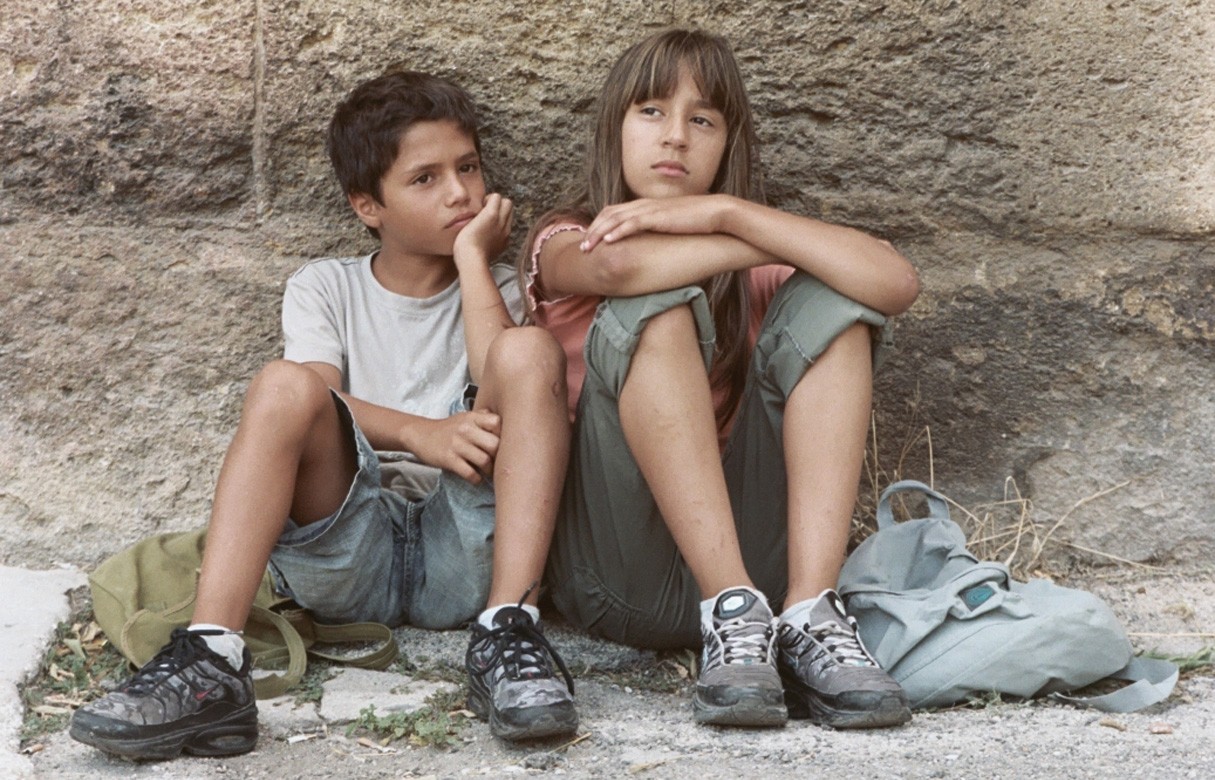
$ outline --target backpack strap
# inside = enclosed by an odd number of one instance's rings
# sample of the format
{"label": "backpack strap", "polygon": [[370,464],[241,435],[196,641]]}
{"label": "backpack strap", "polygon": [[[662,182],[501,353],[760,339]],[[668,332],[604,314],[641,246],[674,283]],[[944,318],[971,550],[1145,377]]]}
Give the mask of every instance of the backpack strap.
{"label": "backpack strap", "polygon": [[1082,697],[1059,693],[1052,694],[1052,698],[1081,707],[1093,708],[1104,712],[1127,713],[1142,709],[1165,700],[1171,693],[1179,677],[1179,668],[1172,663],[1164,660],[1139,657],[1134,657],[1123,669],[1110,675],[1105,679],[1128,680],[1131,684],[1108,694],[1089,697]]}
{"label": "backpack strap", "polygon": [[890,504],[891,498],[898,493],[908,491],[915,491],[923,494],[928,502],[929,516],[948,520],[950,516],[948,503],[944,496],[923,483],[915,480],[902,480],[889,485],[881,494],[876,511],[876,518],[878,531],[895,524]]}
{"label": "backpack strap", "polygon": [[315,636],[318,643],[327,644],[350,642],[361,643],[374,642],[377,646],[368,652],[354,655],[325,653],[312,648],[307,652],[310,656],[358,668],[382,670],[386,668],[398,657],[399,649],[391,630],[384,624],[367,622],[333,625],[314,623]]}
{"label": "backpack strap", "polygon": [[276,631],[283,637],[283,652],[259,653],[256,658],[259,666],[275,661],[284,653],[287,658],[287,669],[280,673],[270,673],[256,677],[254,681],[255,695],[257,699],[273,698],[282,695],[301,680],[306,668],[306,652],[303,640],[297,630],[287,618],[273,611],[254,604],[249,614],[248,622],[260,624]]}

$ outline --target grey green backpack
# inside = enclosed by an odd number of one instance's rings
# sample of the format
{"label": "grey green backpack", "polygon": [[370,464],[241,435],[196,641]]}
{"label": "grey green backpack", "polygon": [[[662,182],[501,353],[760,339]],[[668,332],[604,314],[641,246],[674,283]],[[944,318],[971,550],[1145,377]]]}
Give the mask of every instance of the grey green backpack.
{"label": "grey green backpack", "polygon": [[[1101,599],[1088,592],[1059,586],[1045,580],[1015,581],[1004,564],[980,561],[967,550],[964,531],[950,519],[945,497],[920,482],[903,480],[888,487],[881,496],[877,511],[878,529],[847,558],[837,588],[859,625],[861,639],[874,657],[905,689],[914,708],[948,706],[980,693],[997,692],[1027,698],[1050,694],[1073,703],[1113,712],[1130,712],[1164,700],[1172,690],[1179,673],[1169,662],[1134,657],[1128,638],[1115,615]],[[920,491],[927,499],[929,516],[895,523],[890,506],[890,497],[902,491]],[[1062,695],[1106,678],[1127,680],[1133,683],[1110,694],[1084,698]]]}

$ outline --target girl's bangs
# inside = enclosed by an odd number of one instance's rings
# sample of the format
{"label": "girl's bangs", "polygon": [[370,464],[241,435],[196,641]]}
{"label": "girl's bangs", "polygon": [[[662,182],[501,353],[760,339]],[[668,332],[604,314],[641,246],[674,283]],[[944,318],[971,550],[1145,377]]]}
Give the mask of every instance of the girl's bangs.
{"label": "girl's bangs", "polygon": [[702,95],[733,124],[738,112],[738,103],[733,94],[728,56],[708,45],[704,39],[688,37],[657,40],[655,46],[640,58],[632,92],[629,96],[628,105],[655,98],[664,99],[674,93],[682,70],[687,69]]}

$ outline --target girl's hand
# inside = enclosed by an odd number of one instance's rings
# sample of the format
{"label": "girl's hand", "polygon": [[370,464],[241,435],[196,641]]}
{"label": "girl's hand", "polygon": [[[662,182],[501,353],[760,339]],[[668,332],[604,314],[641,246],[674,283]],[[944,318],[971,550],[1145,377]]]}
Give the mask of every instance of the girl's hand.
{"label": "girl's hand", "polygon": [[472,484],[479,484],[483,478],[492,476],[501,430],[501,418],[496,414],[481,409],[456,414],[444,419],[427,420],[417,428],[409,438],[407,449],[415,454],[423,463],[453,472]]}
{"label": "girl's hand", "polygon": [[484,204],[476,216],[460,230],[456,237],[453,247],[453,254],[457,261],[466,258],[477,258],[482,262],[489,262],[504,250],[509,240],[513,213],[513,204],[511,200],[496,193],[492,193],[486,196]]}
{"label": "girl's hand", "polygon": [[599,213],[588,228],[580,247],[584,252],[588,252],[601,242],[610,244],[637,233],[650,232],[673,234],[710,234],[722,232],[725,215],[730,206],[729,196],[715,194],[653,199],[639,199],[607,207]]}

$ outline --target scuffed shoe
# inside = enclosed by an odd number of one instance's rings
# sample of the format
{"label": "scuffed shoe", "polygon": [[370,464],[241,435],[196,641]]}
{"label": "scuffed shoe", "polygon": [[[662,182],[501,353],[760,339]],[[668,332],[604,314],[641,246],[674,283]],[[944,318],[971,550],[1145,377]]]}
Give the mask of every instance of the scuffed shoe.
{"label": "scuffed shoe", "polygon": [[[511,741],[570,734],[578,728],[578,718],[573,699],[573,681],[564,663],[527,612],[519,607],[506,606],[498,610],[493,619],[494,629],[488,629],[474,621],[466,658],[466,667],[469,677],[468,707],[479,717],[488,721],[492,735]],[[556,679],[553,668],[554,662],[565,680]]]}
{"label": "scuffed shoe", "polygon": [[720,725],[751,726],[783,726],[788,719],[780,678],[775,665],[774,645],[775,635],[773,615],[762,595],[750,588],[741,587],[725,590],[717,596],[711,615],[701,625],[703,645],[699,674],[693,698],[693,714],[696,722]]}
{"label": "scuffed shoe", "polygon": [[118,689],[80,708],[73,714],[69,734],[76,740],[113,754],[134,759],[169,759],[184,753],[200,756],[228,756],[252,751],[257,739],[257,715],[252,676],[252,659],[246,648],[241,669],[233,669],[227,660],[209,649],[202,635],[222,633],[217,631],[190,632],[180,628],[173,631],[169,642],[158,654]]}
{"label": "scuffed shoe", "polygon": [[879,667],[860,640],[855,620],[846,614],[843,602],[835,591],[829,589],[821,595],[811,608],[808,621],[799,626],[781,621],[778,638],[780,675],[784,683],[789,714],[794,718],[807,718],[819,724],[835,728],[870,728],[900,725],[912,719],[907,696],[899,684]]}

